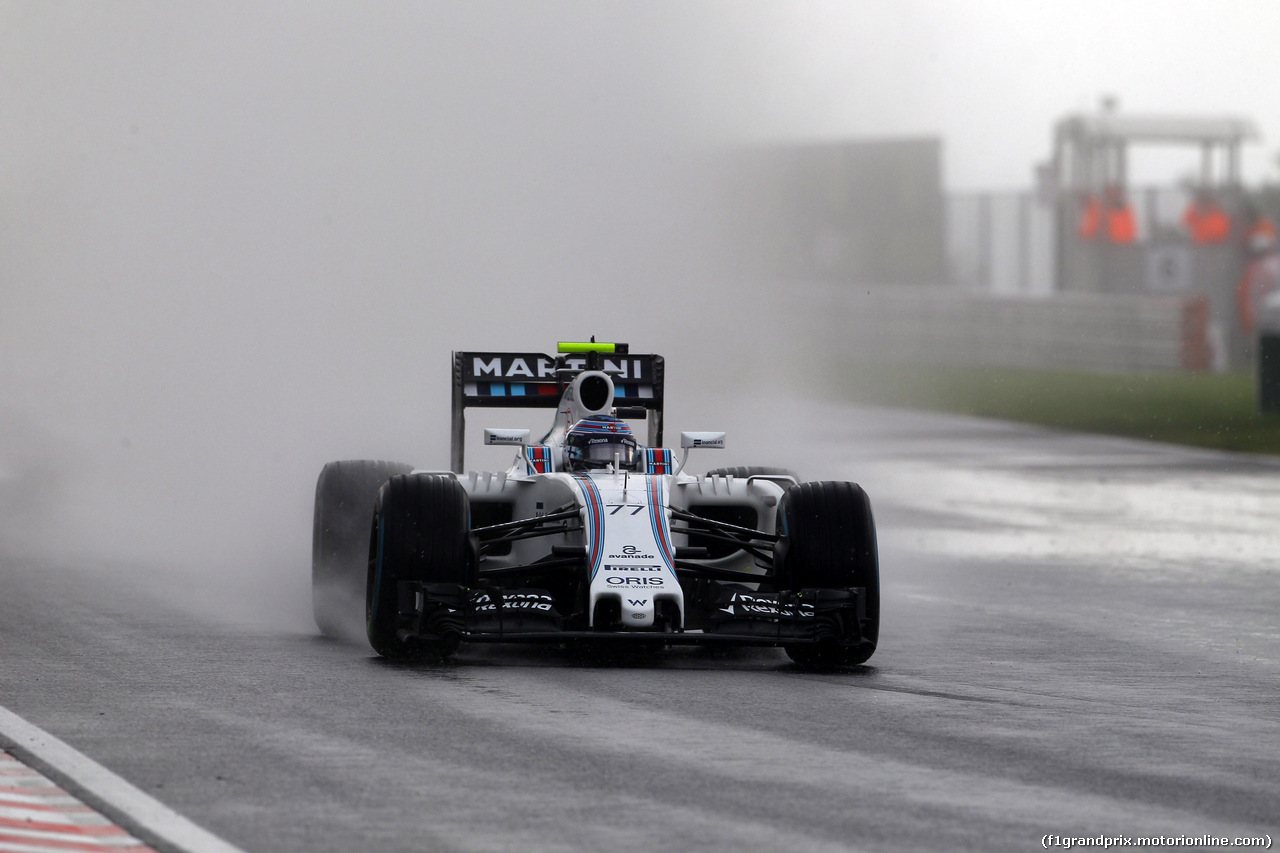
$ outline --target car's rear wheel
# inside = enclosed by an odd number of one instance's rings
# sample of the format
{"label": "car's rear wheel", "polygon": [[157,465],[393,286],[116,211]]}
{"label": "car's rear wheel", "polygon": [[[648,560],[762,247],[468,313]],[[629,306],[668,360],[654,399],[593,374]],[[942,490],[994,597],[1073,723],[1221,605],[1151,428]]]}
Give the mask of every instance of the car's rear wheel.
{"label": "car's rear wheel", "polygon": [[324,466],[317,481],[314,507],[312,569],[313,615],[322,633],[329,636],[357,639],[363,634],[362,608],[367,568],[370,523],[378,490],[392,475],[411,472],[412,466],[382,461],[356,460],[332,462]]}
{"label": "car's rear wheel", "polygon": [[859,485],[846,482],[816,482],[797,485],[788,490],[779,503],[777,528],[782,537],[776,550],[775,569],[778,589],[798,592],[804,589],[861,589],[863,605],[859,628],[860,639],[857,645],[845,645],[835,641],[786,646],[787,653],[797,663],[820,666],[861,664],[874,653],[878,638],[879,616],[879,574],[875,526],[869,498]]}
{"label": "car's rear wheel", "polygon": [[411,602],[401,598],[401,583],[411,581],[470,586],[476,568],[469,535],[469,500],[461,484],[449,477],[420,474],[392,476],[378,494],[370,537],[366,593],[366,628],[370,645],[382,656],[396,658],[425,654],[443,655],[452,653],[456,638],[400,637],[404,614],[412,611]]}

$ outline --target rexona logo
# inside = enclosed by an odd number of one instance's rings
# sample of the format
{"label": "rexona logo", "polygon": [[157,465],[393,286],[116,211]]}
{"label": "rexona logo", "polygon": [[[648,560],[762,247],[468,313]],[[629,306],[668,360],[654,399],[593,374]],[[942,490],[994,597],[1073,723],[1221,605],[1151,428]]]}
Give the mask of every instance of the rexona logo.
{"label": "rexona logo", "polygon": [[629,573],[652,572],[658,572],[662,571],[662,566],[658,565],[604,565],[602,569],[606,572],[625,572]]}
{"label": "rexona logo", "polygon": [[720,608],[721,612],[731,615],[802,618],[815,616],[812,604],[802,603],[797,606],[793,604],[782,604],[776,596],[765,596],[736,593],[731,598],[727,607]]}
{"label": "rexona logo", "polygon": [[[502,597],[502,610],[530,610],[542,612],[549,612],[553,609],[554,599],[549,595],[537,593],[505,593]],[[488,593],[481,593],[473,598],[475,612],[494,611],[498,609],[496,604]]]}
{"label": "rexona logo", "polygon": [[650,577],[616,576],[611,576],[605,579],[609,585],[623,587],[657,587],[664,586],[664,582],[663,578],[658,576]]}

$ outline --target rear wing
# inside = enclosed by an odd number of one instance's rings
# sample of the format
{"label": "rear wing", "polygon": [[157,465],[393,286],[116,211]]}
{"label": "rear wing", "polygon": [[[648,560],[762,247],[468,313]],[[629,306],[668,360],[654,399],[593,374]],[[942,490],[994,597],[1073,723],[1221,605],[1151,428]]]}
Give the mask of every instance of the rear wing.
{"label": "rear wing", "polygon": [[538,353],[483,352],[467,351],[453,353],[451,468],[455,473],[464,473],[465,409],[473,407],[498,408],[557,408],[567,386],[578,373],[591,369],[608,373],[614,384],[614,406],[620,417],[646,417],[648,429],[647,445],[662,446],[665,359],[655,354],[631,354],[625,344],[600,344],[601,351],[587,350],[555,356]]}

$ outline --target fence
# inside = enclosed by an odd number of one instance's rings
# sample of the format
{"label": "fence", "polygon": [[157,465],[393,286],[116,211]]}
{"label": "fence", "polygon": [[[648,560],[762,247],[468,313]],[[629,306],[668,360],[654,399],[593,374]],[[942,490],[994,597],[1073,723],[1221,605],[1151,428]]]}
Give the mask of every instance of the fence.
{"label": "fence", "polygon": [[946,251],[949,284],[965,289],[1000,294],[1041,294],[1078,289],[1103,292],[1131,292],[1184,293],[1196,290],[1194,255],[1200,249],[1190,246],[1181,219],[1193,197],[1189,188],[1146,188],[1131,191],[1128,195],[1137,229],[1132,272],[1122,281],[1105,281],[1074,287],[1067,270],[1080,268],[1091,260],[1087,254],[1098,247],[1078,244],[1073,210],[1065,210],[1062,230],[1055,230],[1055,206],[1033,192],[959,193],[950,195],[945,201]]}
{"label": "fence", "polygon": [[[1086,235],[1086,198],[1063,195],[1049,202],[1032,192],[954,194],[945,200],[947,284],[957,291],[974,294],[1062,299],[1066,295],[1131,297],[1139,300],[1170,296],[1198,300],[1199,336],[1208,340],[1209,362],[1217,369],[1252,365],[1253,337],[1244,316],[1241,280],[1251,259],[1245,248],[1245,235],[1252,223],[1246,197],[1240,187],[1215,189],[1215,200],[1229,216],[1216,238],[1192,240],[1184,220],[1196,198],[1191,187],[1149,187],[1129,191],[1124,197],[1134,225],[1131,240],[1108,234],[1106,219],[1093,237]],[[1148,334],[1121,317],[1133,315],[1120,299],[1110,301],[1118,315],[1111,326],[1115,335]],[[1115,369],[1146,362],[1144,358],[1125,352]],[[1181,358],[1184,367],[1199,367],[1205,357]],[[1119,340],[1108,348],[1116,354],[1129,345]],[[1055,332],[1040,328],[1028,314],[1026,321],[1052,337]],[[1077,309],[1053,309],[1066,316]],[[1102,346],[1103,337],[1090,339]]]}
{"label": "fence", "polygon": [[946,250],[949,284],[969,290],[999,293],[1047,294],[1054,290],[1054,250],[1052,209],[1040,203],[1031,192],[1017,193],[960,193],[949,196],[945,204]]}

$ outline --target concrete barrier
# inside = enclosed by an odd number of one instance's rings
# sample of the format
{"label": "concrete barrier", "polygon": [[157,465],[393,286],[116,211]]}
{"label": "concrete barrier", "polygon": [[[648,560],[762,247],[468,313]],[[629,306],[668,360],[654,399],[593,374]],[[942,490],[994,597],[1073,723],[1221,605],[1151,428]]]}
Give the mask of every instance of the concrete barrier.
{"label": "concrete barrier", "polygon": [[856,358],[1018,367],[1116,371],[1165,371],[1208,368],[1212,362],[1212,340],[1206,329],[1208,313],[1202,297],[1071,293],[1048,296],[995,295],[941,287],[870,287],[813,285],[808,291],[821,336],[829,350]]}

